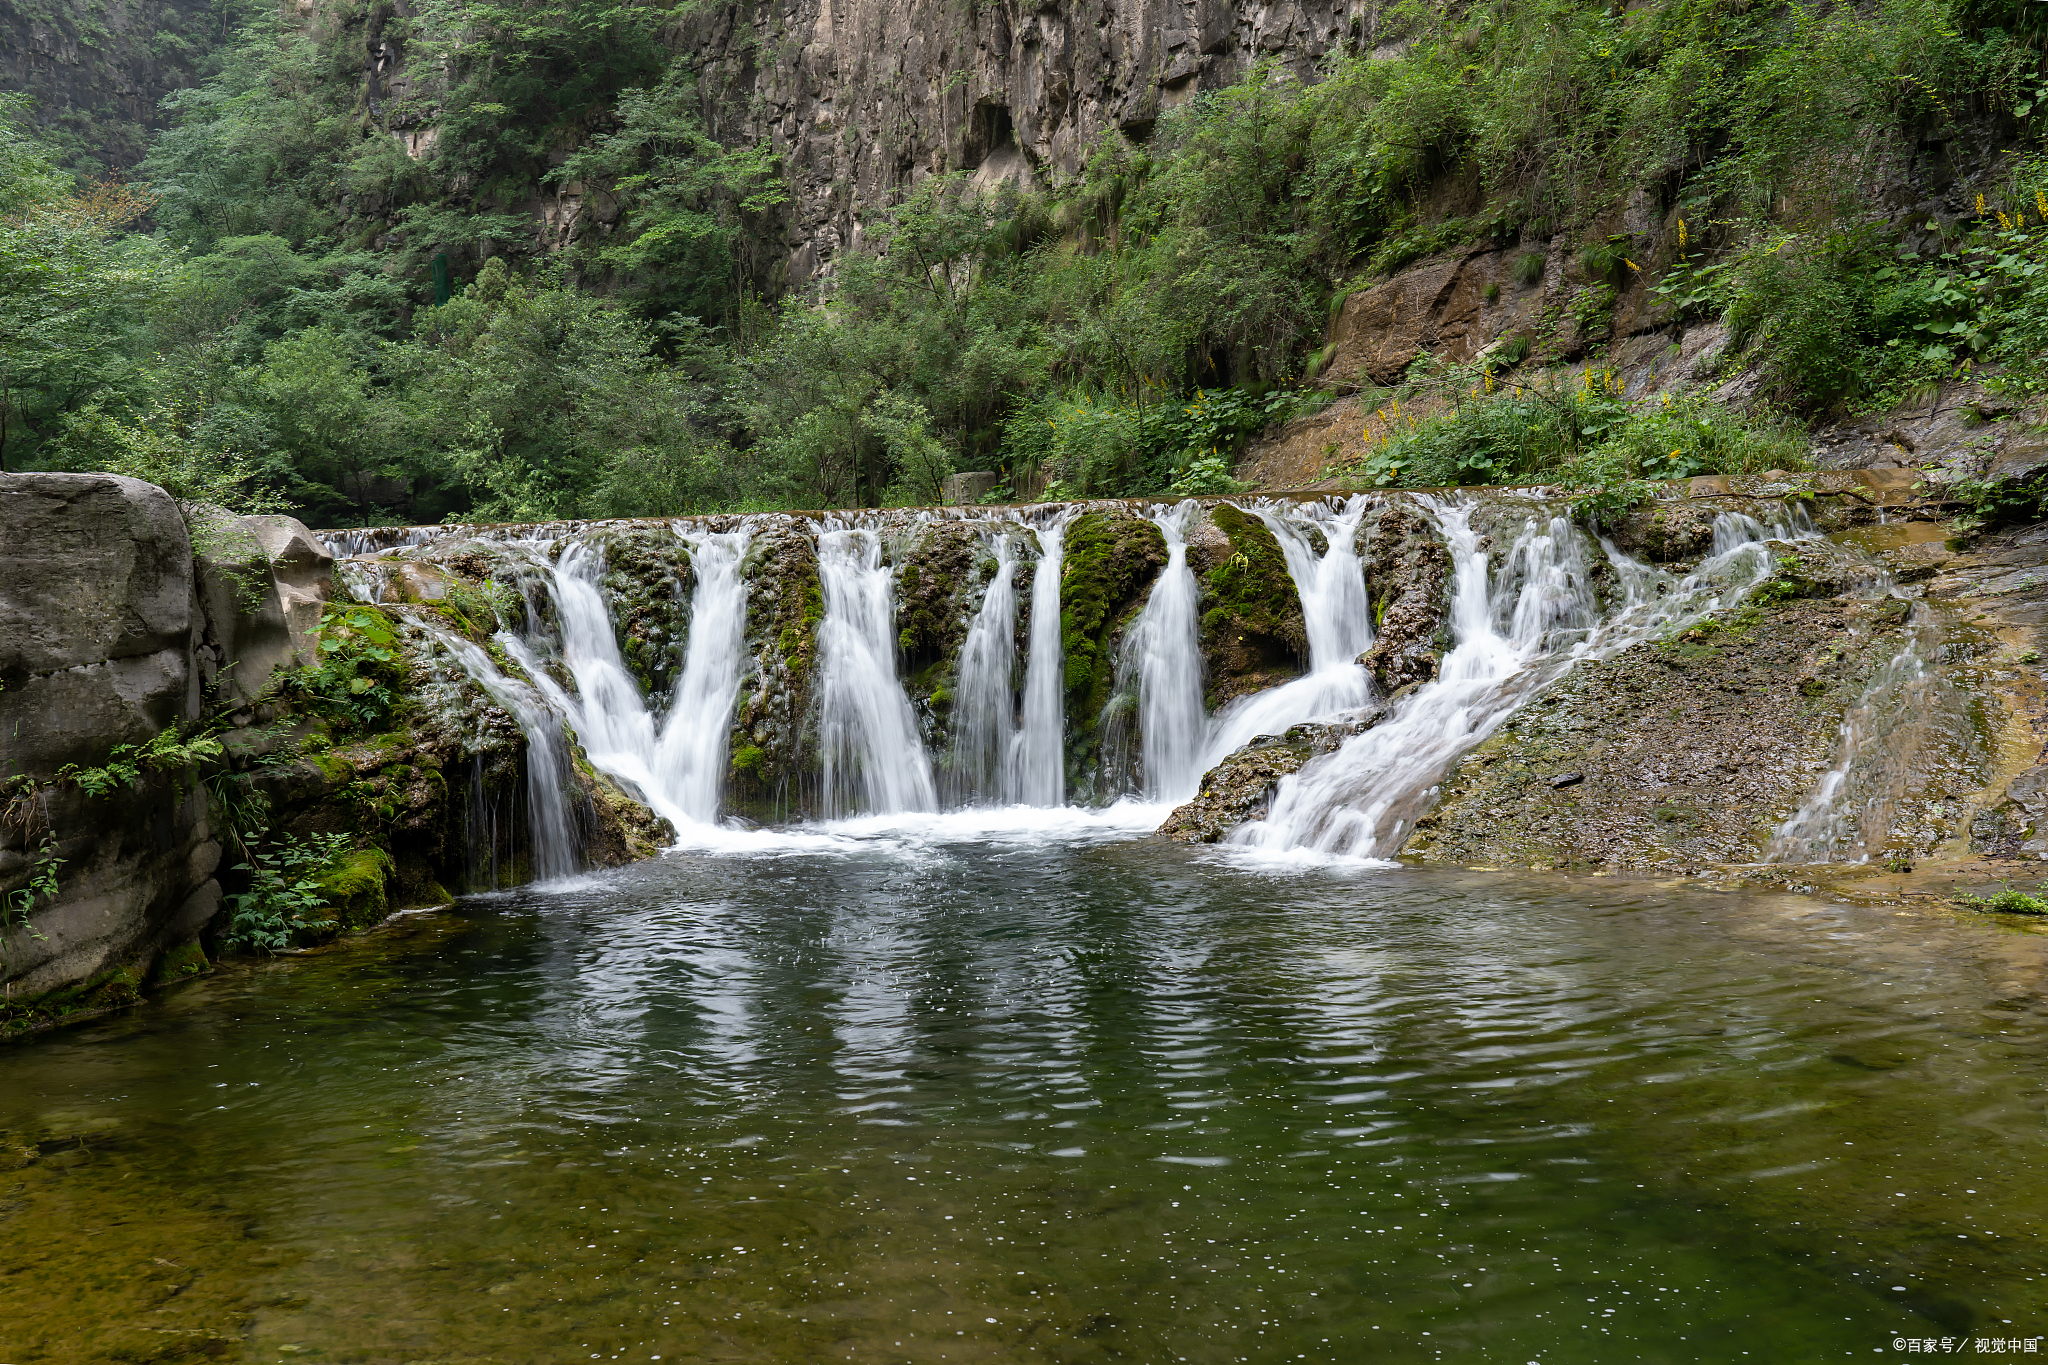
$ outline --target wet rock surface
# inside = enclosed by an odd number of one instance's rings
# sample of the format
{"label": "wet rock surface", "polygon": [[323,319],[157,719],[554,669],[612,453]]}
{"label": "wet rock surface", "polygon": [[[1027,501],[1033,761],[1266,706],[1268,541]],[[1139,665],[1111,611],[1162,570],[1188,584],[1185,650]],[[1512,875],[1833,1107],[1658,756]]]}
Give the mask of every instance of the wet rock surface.
{"label": "wet rock surface", "polygon": [[1770,608],[1747,605],[1669,638],[1636,646],[1613,658],[1583,663],[1465,756],[1445,783],[1440,802],[1422,818],[1403,852],[1433,862],[1624,872],[1697,870],[1710,865],[1761,862],[1779,825],[1799,809],[1837,754],[1841,722],[1873,673],[1901,649],[1907,603],[1882,598],[1868,601],[1791,601]]}
{"label": "wet rock surface", "polygon": [[1445,644],[1449,554],[1430,522],[1409,502],[1394,502],[1368,523],[1370,536],[1364,559],[1368,588],[1376,609],[1376,636],[1372,648],[1359,658],[1383,696],[1434,677]]}
{"label": "wet rock surface", "polygon": [[1210,508],[1205,534],[1190,536],[1189,562],[1201,582],[1201,637],[1209,706],[1214,709],[1239,696],[1281,683],[1303,671],[1308,652],[1306,628],[1299,596],[1275,536],[1261,521],[1230,504]]}
{"label": "wet rock surface", "polygon": [[1316,758],[1336,751],[1345,741],[1369,728],[1382,714],[1378,707],[1328,721],[1299,724],[1278,736],[1259,736],[1206,774],[1197,797],[1177,808],[1160,827],[1159,833],[1178,843],[1216,843],[1239,825],[1262,818],[1280,781]]}

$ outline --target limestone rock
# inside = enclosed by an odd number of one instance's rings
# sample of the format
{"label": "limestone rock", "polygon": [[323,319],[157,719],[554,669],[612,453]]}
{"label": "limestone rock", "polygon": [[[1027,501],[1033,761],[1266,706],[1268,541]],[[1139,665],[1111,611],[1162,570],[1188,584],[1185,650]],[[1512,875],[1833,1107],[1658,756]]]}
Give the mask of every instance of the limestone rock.
{"label": "limestone rock", "polygon": [[243,522],[255,536],[269,559],[289,635],[295,664],[304,665],[313,662],[314,636],[323,609],[333,592],[334,554],[299,520],[282,514],[244,517]]}
{"label": "limestone rock", "polygon": [[185,522],[174,499],[153,485],[114,474],[0,474],[0,664],[0,774],[46,776],[63,762],[98,763],[113,744],[138,742],[198,715],[199,681],[190,657],[197,627],[192,552]]}
{"label": "limestone rock", "polygon": [[195,588],[201,612],[201,635],[194,652],[203,693],[224,702],[248,704],[263,694],[275,670],[291,661],[295,653],[287,619],[265,547],[250,525],[219,508],[195,507],[186,510],[192,539]]}
{"label": "limestone rock", "polygon": [[1366,557],[1366,578],[1373,597],[1383,605],[1373,646],[1358,658],[1383,695],[1434,678],[1441,653],[1441,636],[1448,602],[1449,554],[1427,519],[1405,500],[1391,503],[1375,521]]}

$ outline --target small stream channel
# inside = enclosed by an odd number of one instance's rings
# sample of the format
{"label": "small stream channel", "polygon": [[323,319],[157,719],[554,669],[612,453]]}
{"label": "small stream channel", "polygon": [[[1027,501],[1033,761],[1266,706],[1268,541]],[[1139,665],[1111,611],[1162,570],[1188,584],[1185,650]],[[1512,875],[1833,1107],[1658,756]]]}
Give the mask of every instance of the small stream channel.
{"label": "small stream channel", "polygon": [[630,869],[465,902],[311,954],[223,972],[138,1012],[0,1051],[0,1361],[695,1362],[1811,1361],[1897,1355],[1894,1339],[2048,1333],[2045,937],[1995,922],[1659,885],[1337,865],[1282,872],[1144,837],[1157,807],[880,817],[668,855]]}

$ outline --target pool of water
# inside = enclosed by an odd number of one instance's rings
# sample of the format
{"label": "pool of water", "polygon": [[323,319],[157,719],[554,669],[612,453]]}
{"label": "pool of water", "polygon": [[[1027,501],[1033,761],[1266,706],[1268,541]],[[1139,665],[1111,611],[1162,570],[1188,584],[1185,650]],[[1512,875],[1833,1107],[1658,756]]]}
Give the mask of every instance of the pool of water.
{"label": "pool of water", "polygon": [[2048,1330],[2042,935],[2008,923],[1663,885],[1382,867],[1259,868],[1078,818],[1005,833],[956,823],[685,852],[571,884],[466,902],[312,954],[221,972],[131,1014],[0,1051],[0,1361],[769,1362],[1798,1361],[1895,1355],[1894,1338],[2037,1337]]}

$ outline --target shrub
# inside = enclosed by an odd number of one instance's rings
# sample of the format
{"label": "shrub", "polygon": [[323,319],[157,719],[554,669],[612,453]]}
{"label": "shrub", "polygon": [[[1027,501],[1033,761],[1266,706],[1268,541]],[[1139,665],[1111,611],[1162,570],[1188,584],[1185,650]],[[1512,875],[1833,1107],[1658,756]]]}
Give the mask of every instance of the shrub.
{"label": "shrub", "polygon": [[303,841],[292,839],[269,842],[267,829],[249,832],[248,859],[229,870],[247,874],[247,889],[227,896],[229,923],[220,945],[225,952],[259,952],[270,954],[294,944],[301,935],[330,929],[336,922],[326,905],[321,886],[322,873],[348,853],[349,838],[341,834],[313,834]]}

